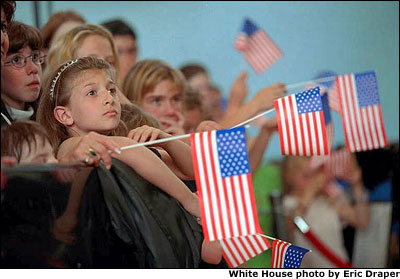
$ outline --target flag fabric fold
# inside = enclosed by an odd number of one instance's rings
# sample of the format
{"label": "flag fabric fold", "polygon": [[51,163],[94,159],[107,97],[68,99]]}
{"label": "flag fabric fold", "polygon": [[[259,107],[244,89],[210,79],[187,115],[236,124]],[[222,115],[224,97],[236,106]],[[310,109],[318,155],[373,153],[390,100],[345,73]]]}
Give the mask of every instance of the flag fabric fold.
{"label": "flag fabric fold", "polygon": [[274,239],[272,246],[272,251],[271,268],[300,268],[301,263],[304,256],[310,250],[291,244],[286,242],[278,239]]}
{"label": "flag fabric fold", "polygon": [[223,256],[227,263],[230,268],[234,268],[242,264],[250,259],[267,250],[272,246],[267,239],[259,235],[249,235],[247,236],[235,237],[233,238],[220,240],[221,246],[223,250]]}
{"label": "flag fabric fold", "polygon": [[351,152],[355,152],[380,148],[388,146],[384,125],[375,72],[365,72],[365,73],[342,75],[336,78],[340,100],[341,114],[347,148]]}
{"label": "flag fabric fold", "polygon": [[247,152],[246,136],[244,127],[232,128],[234,129],[211,131],[196,133],[191,135],[192,156],[195,173],[196,183],[198,189],[204,236],[206,241],[218,240],[262,233],[258,219]]}
{"label": "flag fabric fold", "polygon": [[323,107],[321,97],[319,91],[319,86],[315,88],[281,98],[274,101],[280,139],[281,151],[283,155],[309,156],[316,155],[325,155],[329,153],[328,143],[325,124]]}
{"label": "flag fabric fold", "polygon": [[243,54],[244,57],[256,72],[259,74],[269,68],[269,67],[283,56],[283,53],[265,31],[260,28],[249,19],[245,19],[241,31],[237,36],[235,40],[234,47]]}

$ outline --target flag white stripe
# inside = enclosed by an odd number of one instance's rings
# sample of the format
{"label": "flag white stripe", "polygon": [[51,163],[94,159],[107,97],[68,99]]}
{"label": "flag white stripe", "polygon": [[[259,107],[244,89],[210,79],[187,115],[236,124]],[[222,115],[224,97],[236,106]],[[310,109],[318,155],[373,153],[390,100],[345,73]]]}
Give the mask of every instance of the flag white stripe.
{"label": "flag white stripe", "polygon": [[[208,199],[208,193],[206,185],[206,181],[205,176],[203,171],[204,167],[200,148],[202,145],[200,138],[200,133],[196,133],[195,136],[195,143],[196,155],[198,162],[199,170],[199,175],[201,186],[202,198],[203,196],[204,212],[207,225],[212,223],[210,209],[210,205]],[[211,226],[207,226],[207,231],[210,238],[211,239],[215,239]]]}
{"label": "flag white stripe", "polygon": [[264,247],[260,247],[258,244],[255,240],[255,238],[258,236],[256,235],[251,235],[247,237],[249,241],[249,243],[250,241],[256,250],[256,254],[259,254],[265,250],[267,250],[262,248]]}
{"label": "flag white stripe", "polygon": [[[260,62],[261,67],[266,67],[271,64],[273,63],[273,58],[269,52],[268,51],[268,46],[262,40],[258,34],[251,36],[251,43],[253,44],[255,52],[258,55],[264,59],[259,59],[259,64]],[[258,30],[256,33],[259,32]]]}
{"label": "flag white stripe", "polygon": [[266,249],[270,249],[269,248],[265,242],[265,241],[269,241],[265,239],[259,235],[256,235],[255,238],[257,238],[259,242],[260,244],[261,242],[261,247],[263,251],[268,250]]}
{"label": "flag white stripe", "polygon": [[250,256],[240,242],[238,237],[231,238],[231,239],[234,243],[235,241],[235,243],[237,247],[240,251],[243,256],[244,256],[245,260],[246,261],[250,259],[251,258]]}
{"label": "flag white stripe", "polygon": [[[224,240],[227,245],[231,248],[233,255],[238,263],[238,265],[246,261],[244,257],[243,259],[239,252],[238,248],[232,243],[232,240],[235,238],[232,238]],[[242,253],[243,257],[245,256]]]}
{"label": "flag white stripe", "polygon": [[211,155],[213,158],[215,170],[216,178],[216,183],[218,188],[219,196],[219,202],[221,206],[221,209],[220,216],[222,219],[223,224],[222,225],[225,231],[225,237],[231,237],[231,235],[229,225],[229,221],[230,221],[228,217],[227,206],[225,202],[225,193],[223,185],[220,167],[220,163],[219,161],[217,148],[216,131],[212,131],[211,134],[211,140],[213,144],[211,146],[212,148]]}
{"label": "flag white stripe", "polygon": [[252,258],[257,255],[257,254],[249,243],[248,240],[251,237],[245,236],[241,236],[240,239],[245,247],[247,248],[248,253],[250,253],[250,258]]}
{"label": "flag white stripe", "polygon": [[275,61],[281,57],[282,56],[282,52],[281,51],[277,46],[272,40],[269,36],[269,35],[265,33],[265,32],[261,30],[260,35],[260,37],[264,39],[269,48],[268,47],[268,51],[272,54],[271,55]]}
{"label": "flag white stripe", "polygon": [[285,246],[283,250],[283,252],[281,258],[281,262],[280,264],[283,269],[284,265],[284,261],[287,249],[288,249],[291,244],[289,244]]}
{"label": "flag white stripe", "polygon": [[290,104],[289,103],[289,98],[292,98],[292,102],[294,105],[295,99],[293,101],[294,95],[289,95],[291,96],[284,97],[285,104],[286,108],[286,116],[288,120],[289,131],[289,135],[291,146],[291,154],[288,155],[295,155],[296,149],[294,133],[293,129],[292,120],[291,113],[292,115],[292,108]]}
{"label": "flag white stripe", "polygon": [[[205,152],[206,169],[208,180],[208,185],[210,186],[211,202],[211,207],[214,218],[215,227],[216,231],[216,239],[221,239],[222,237],[222,231],[220,221],[220,215],[218,209],[218,204],[214,181],[212,170],[214,166],[211,164],[210,153],[210,145],[208,138],[208,134],[211,132],[208,132],[204,134],[203,143]],[[212,240],[216,240],[214,239],[209,239]]]}

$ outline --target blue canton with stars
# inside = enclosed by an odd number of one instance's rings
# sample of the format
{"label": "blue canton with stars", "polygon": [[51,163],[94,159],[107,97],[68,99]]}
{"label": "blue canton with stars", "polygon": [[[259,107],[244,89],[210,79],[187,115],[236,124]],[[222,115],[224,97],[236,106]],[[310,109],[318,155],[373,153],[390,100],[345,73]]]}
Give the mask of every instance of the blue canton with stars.
{"label": "blue canton with stars", "polygon": [[367,72],[365,73],[357,74],[353,75],[355,76],[355,80],[358,100],[358,103],[360,107],[364,107],[369,106],[376,105],[380,104],[376,76],[375,77],[375,72]]}
{"label": "blue canton with stars", "polygon": [[304,256],[310,250],[291,244],[288,248],[285,254],[285,256],[283,268],[300,268],[301,263]]}
{"label": "blue canton with stars", "polygon": [[322,104],[319,87],[316,87],[309,90],[299,93],[295,94],[295,97],[297,105],[298,113],[300,114],[307,113],[311,113],[317,111],[322,111]]}
{"label": "blue canton with stars", "polygon": [[216,132],[217,149],[220,166],[221,174],[222,178],[250,173],[250,169],[248,159],[246,142],[245,131],[245,127],[239,127],[231,129],[224,130],[220,130]]}
{"label": "blue canton with stars", "polygon": [[257,32],[259,28],[249,19],[247,17],[245,20],[241,31],[246,34],[250,37],[251,36],[256,32]]}

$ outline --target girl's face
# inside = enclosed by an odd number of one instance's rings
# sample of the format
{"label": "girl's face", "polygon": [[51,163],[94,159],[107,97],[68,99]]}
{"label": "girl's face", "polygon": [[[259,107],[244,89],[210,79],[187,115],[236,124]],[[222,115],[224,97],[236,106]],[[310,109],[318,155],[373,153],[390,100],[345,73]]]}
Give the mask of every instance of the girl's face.
{"label": "girl's face", "polygon": [[178,89],[171,80],[163,80],[155,86],[154,90],[147,93],[142,97],[141,103],[141,107],[146,111],[156,116],[159,120],[164,119],[169,119],[175,121],[179,120],[177,113],[182,114],[182,103],[183,93],[178,90]]}
{"label": "girl's face", "polygon": [[102,59],[110,63],[115,68],[115,58],[113,53],[111,44],[108,39],[99,35],[90,35],[84,39],[81,46],[76,50],[74,55],[74,59],[77,59],[88,56]]}
{"label": "girl's face", "polygon": [[[39,51],[33,51],[28,45],[16,53],[8,55],[6,59],[1,71],[1,93],[4,100],[8,105],[14,108],[23,110],[26,102],[32,102],[37,100],[41,88],[42,68],[40,64],[38,65],[32,61],[33,58],[36,62],[43,54]],[[25,61],[26,61],[26,65],[24,67],[20,68],[15,67],[11,62]]]}
{"label": "girl's face", "polygon": [[106,135],[113,131],[118,125],[120,121],[121,111],[120,101],[117,95],[117,87],[105,70],[89,70],[84,72],[74,81],[69,102],[69,104],[65,106],[66,111],[71,118],[71,122],[66,126],[76,131],[81,137],[93,131]]}
{"label": "girl's face", "polygon": [[6,57],[7,52],[9,47],[9,40],[7,32],[7,22],[5,13],[3,8],[1,8],[1,62],[3,63]]}

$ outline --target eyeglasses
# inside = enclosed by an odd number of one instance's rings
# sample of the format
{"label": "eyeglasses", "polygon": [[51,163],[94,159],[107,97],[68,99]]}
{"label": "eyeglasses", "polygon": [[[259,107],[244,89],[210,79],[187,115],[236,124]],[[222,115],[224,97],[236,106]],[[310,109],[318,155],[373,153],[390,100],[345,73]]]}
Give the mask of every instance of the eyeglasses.
{"label": "eyeglasses", "polygon": [[16,68],[23,68],[25,67],[27,63],[27,59],[30,58],[34,64],[39,65],[43,64],[45,61],[45,57],[48,55],[44,55],[42,52],[38,51],[34,51],[30,56],[26,56],[26,57],[21,54],[12,55],[10,61],[4,63],[4,65],[11,65],[15,67]]}

